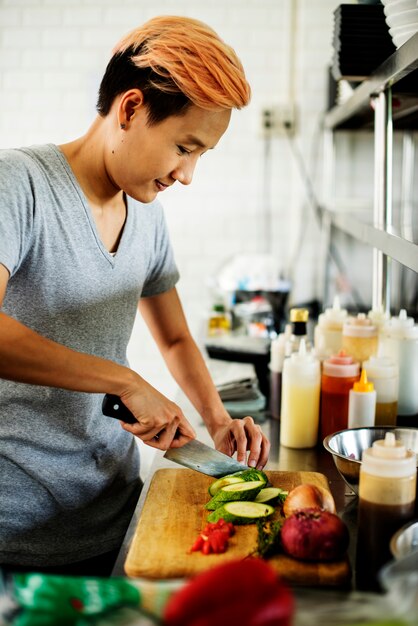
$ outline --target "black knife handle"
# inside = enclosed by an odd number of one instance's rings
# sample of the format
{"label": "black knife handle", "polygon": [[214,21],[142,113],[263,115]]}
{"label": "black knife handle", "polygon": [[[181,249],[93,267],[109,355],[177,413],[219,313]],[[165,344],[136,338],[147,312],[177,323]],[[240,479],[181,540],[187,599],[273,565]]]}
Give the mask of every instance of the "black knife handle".
{"label": "black knife handle", "polygon": [[118,396],[110,394],[105,394],[102,405],[102,411],[104,415],[118,419],[126,423],[133,424],[138,423],[138,422],[132,412],[126,407]]}

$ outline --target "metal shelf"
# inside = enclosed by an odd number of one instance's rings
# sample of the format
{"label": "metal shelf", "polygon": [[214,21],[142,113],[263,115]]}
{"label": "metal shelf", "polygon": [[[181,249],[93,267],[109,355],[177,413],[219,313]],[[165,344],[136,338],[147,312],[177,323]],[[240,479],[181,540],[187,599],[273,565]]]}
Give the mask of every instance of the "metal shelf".
{"label": "metal shelf", "polygon": [[[353,95],[343,104],[332,108],[325,116],[325,127],[329,129],[358,128],[373,124],[373,111],[371,105],[371,98],[391,87],[393,95],[398,97],[398,106],[394,106],[392,116],[395,126],[399,119],[399,126],[403,128],[418,128],[418,32],[402,46],[377,68],[369,78],[361,83],[354,91]],[[410,118],[410,125],[408,125],[408,118]]]}
{"label": "metal shelf", "polygon": [[381,230],[350,215],[339,213],[326,209],[322,209],[332,226],[360,241],[380,250],[386,255],[397,261],[405,266],[418,273],[418,245],[404,239],[397,235]]}
{"label": "metal shelf", "polygon": [[[333,181],[332,171],[335,154],[334,140],[339,130],[372,128],[374,135],[374,196],[373,225],[365,223],[351,215],[330,210],[326,208],[322,209],[323,222],[329,245],[332,229],[338,229],[373,248],[373,306],[390,310],[390,297],[391,293],[389,263],[390,259],[394,259],[403,265],[418,273],[418,246],[394,233],[392,223],[392,185],[393,131],[398,129],[403,130],[418,130],[418,33],[417,33],[380,65],[372,75],[355,89],[352,95],[344,104],[334,107],[325,115],[324,126],[331,141],[328,151],[328,182]],[[408,166],[413,169],[412,159]],[[415,175],[410,172],[410,177]]]}

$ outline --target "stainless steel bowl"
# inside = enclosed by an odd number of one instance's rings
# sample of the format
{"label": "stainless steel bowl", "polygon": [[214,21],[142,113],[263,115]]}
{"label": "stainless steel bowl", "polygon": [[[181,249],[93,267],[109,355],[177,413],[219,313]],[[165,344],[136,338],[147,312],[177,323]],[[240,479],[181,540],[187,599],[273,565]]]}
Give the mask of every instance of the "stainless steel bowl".
{"label": "stainless steel bowl", "polygon": [[397,561],[409,555],[413,552],[418,552],[418,520],[414,520],[400,528],[392,537],[390,543],[390,549],[392,554]]}
{"label": "stainless steel bowl", "polygon": [[336,466],[342,477],[350,488],[358,495],[358,487],[362,453],[366,449],[372,446],[374,440],[384,439],[387,432],[394,432],[396,438],[402,441],[406,448],[414,451],[417,456],[417,467],[418,465],[418,428],[367,427],[339,431],[328,436],[324,439],[323,444],[326,450],[331,453]]}

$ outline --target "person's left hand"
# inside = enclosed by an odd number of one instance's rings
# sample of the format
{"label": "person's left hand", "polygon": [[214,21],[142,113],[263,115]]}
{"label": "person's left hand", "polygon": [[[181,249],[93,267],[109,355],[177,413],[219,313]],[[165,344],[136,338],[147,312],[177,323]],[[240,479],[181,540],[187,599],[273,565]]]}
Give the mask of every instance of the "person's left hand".
{"label": "person's left hand", "polygon": [[[233,419],[227,424],[218,428],[218,429],[212,436],[216,449],[231,457],[237,451],[237,461],[246,463],[251,467],[255,467],[260,470],[263,469],[267,462],[270,449],[270,442],[262,431],[259,425],[255,424],[252,417],[248,416],[247,417],[238,419]],[[247,461],[247,451],[249,451],[248,462]]]}

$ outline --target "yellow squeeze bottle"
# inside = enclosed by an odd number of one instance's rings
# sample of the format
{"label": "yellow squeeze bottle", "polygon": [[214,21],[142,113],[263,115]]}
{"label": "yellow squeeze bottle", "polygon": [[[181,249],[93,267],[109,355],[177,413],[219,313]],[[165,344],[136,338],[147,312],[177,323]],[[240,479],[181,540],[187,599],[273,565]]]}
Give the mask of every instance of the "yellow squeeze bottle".
{"label": "yellow squeeze bottle", "polygon": [[373,383],[367,379],[367,374],[365,369],[363,368],[361,373],[360,380],[354,383],[353,387],[349,393],[348,428],[369,427],[375,425],[376,401],[376,392]]}
{"label": "yellow squeeze bottle", "polygon": [[320,386],[320,363],[311,353],[307,353],[304,339],[301,339],[298,353],[293,353],[284,361],[282,377],[281,419],[280,432],[280,445],[291,448],[312,448],[317,444],[319,420]]}

